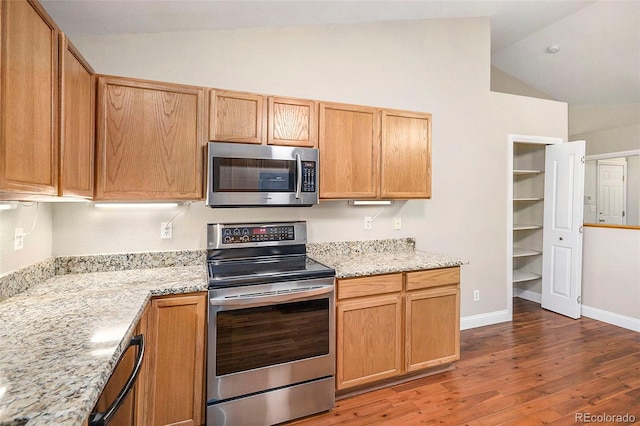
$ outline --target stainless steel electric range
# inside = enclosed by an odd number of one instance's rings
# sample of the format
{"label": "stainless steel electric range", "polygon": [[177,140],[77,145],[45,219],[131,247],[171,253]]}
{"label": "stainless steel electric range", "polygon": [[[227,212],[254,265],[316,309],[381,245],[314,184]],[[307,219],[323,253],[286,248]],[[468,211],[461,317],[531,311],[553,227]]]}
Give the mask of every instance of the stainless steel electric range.
{"label": "stainless steel electric range", "polygon": [[207,261],[209,281],[207,377],[207,425],[270,425],[332,409],[335,401],[335,337],[334,270],[306,257],[306,222],[278,222],[273,223],[209,224],[207,240],[208,250]]}

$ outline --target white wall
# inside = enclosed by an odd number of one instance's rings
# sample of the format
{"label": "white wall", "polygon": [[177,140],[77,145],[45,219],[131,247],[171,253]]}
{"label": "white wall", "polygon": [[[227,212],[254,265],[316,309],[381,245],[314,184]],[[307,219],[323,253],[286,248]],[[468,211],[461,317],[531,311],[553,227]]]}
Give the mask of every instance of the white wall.
{"label": "white wall", "polygon": [[[73,40],[96,70],[101,73],[264,93],[421,111],[433,113],[433,199],[399,202],[381,212],[371,231],[361,229],[364,215],[373,216],[380,210],[374,207],[347,207],[346,201],[321,203],[313,208],[209,210],[197,202],[176,218],[173,240],[159,240],[160,222],[169,219],[176,211],[145,213],[99,212],[91,207],[79,205],[54,205],[53,254],[59,255],[204,248],[205,222],[245,220],[308,219],[311,241],[366,239],[416,236],[418,249],[437,251],[463,258],[471,262],[462,268],[462,316],[468,316],[506,310],[506,271],[510,264],[506,257],[506,244],[507,180],[508,133],[567,137],[567,106],[563,103],[490,92],[490,31],[488,19],[467,19],[295,28],[81,37]],[[403,230],[392,231],[392,216],[402,216]],[[472,302],[473,289],[481,290],[481,302]]]}
{"label": "white wall", "polygon": [[[640,230],[599,228],[585,227],[584,234],[582,302],[587,309],[594,308],[609,313],[635,319],[640,331],[640,262]],[[583,307],[583,314],[588,314]]]}
{"label": "white wall", "polygon": [[619,127],[615,127],[586,133],[572,134],[570,140],[586,140],[586,155],[592,155],[640,149],[640,122],[637,124]]}
{"label": "white wall", "polygon": [[636,103],[629,104],[577,105],[573,104],[569,106],[569,133],[572,137],[571,140],[578,140],[572,136],[587,133],[591,133],[611,129],[631,126],[635,124],[640,124],[640,104]]}
{"label": "white wall", "polygon": [[[51,205],[46,203],[39,203],[37,207],[35,203],[28,202],[19,204],[16,209],[0,211],[0,276],[15,270],[49,258],[52,252],[52,212]],[[14,245],[15,228],[22,228],[26,234],[33,228],[33,232],[29,235],[24,236],[23,243],[23,249],[16,251]]]}
{"label": "white wall", "polygon": [[490,87],[492,91],[511,94],[533,97],[550,100],[554,100],[551,96],[535,88],[516,78],[496,67],[492,65],[491,70],[491,83]]}

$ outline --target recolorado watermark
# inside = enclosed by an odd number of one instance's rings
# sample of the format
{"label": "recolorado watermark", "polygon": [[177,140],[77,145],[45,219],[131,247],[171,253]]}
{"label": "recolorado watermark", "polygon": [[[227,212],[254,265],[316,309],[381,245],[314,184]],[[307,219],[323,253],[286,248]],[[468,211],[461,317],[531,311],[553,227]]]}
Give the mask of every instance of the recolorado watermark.
{"label": "recolorado watermark", "polygon": [[632,414],[628,413],[622,414],[593,414],[586,412],[579,412],[575,414],[575,422],[590,423],[634,423],[636,420],[636,416]]}

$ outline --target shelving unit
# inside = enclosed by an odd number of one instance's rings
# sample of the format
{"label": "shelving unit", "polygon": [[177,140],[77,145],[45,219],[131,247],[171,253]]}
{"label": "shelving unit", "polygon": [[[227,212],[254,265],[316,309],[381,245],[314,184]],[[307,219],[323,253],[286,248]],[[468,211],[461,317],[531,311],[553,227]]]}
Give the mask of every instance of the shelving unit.
{"label": "shelving unit", "polygon": [[513,181],[512,206],[513,212],[512,249],[512,261],[513,265],[512,278],[514,289],[525,290],[540,293],[541,289],[542,263],[542,237],[544,218],[544,185],[545,143],[537,143],[513,141]]}

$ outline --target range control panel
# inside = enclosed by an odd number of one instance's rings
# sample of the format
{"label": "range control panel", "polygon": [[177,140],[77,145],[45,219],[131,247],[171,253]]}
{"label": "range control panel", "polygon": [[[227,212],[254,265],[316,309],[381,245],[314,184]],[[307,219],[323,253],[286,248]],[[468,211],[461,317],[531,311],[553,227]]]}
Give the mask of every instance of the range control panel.
{"label": "range control panel", "polygon": [[285,226],[274,226],[240,227],[226,227],[222,229],[222,244],[231,244],[252,242],[275,241],[285,241],[294,240],[295,238],[294,226],[289,225]]}

